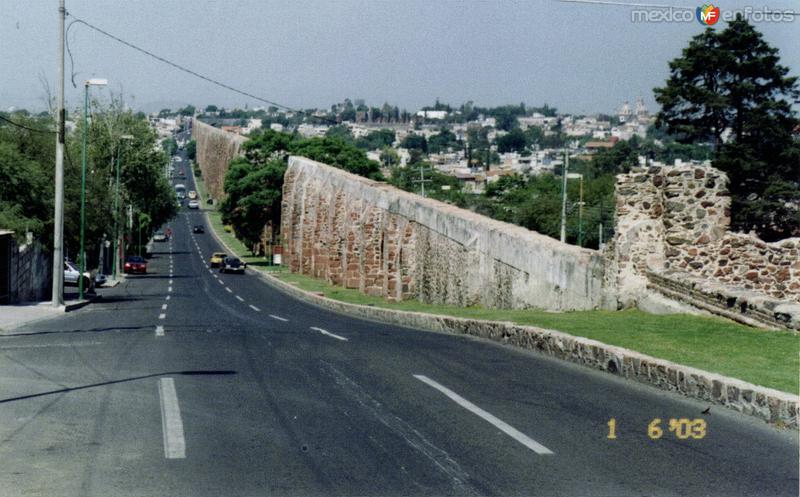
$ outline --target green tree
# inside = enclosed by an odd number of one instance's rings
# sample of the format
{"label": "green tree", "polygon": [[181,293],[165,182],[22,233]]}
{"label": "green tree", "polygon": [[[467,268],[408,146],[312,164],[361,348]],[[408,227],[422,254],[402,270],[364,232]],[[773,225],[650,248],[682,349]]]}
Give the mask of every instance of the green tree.
{"label": "green tree", "polygon": [[177,151],[178,147],[177,141],[173,137],[169,137],[162,141],[161,145],[166,154],[171,157]]}
{"label": "green tree", "polygon": [[[729,174],[732,199],[732,224],[735,229],[747,231],[754,228],[767,241],[800,234],[800,165],[797,139],[792,135],[799,122],[791,106],[800,96],[796,77],[788,77],[788,68],[779,64],[778,50],[767,43],[759,32],[739,15],[723,32],[709,29],[692,39],[680,58],[670,62],[670,77],[664,87],[655,89],[656,99],[662,106],[657,122],[684,143],[712,142],[715,152],[714,165]],[[727,143],[722,139],[728,131],[731,135]]]}
{"label": "green tree", "polygon": [[518,127],[512,129],[507,134],[497,137],[496,140],[497,149],[499,153],[516,152],[523,152],[527,147],[528,143],[526,134]]}
{"label": "green tree", "polygon": [[195,161],[196,159],[196,139],[192,139],[187,143],[186,147],[187,155],[190,160]]}
{"label": "green tree", "polygon": [[428,148],[428,144],[426,138],[422,135],[412,134],[408,134],[402,141],[400,146],[411,150],[415,149],[427,154]]}
{"label": "green tree", "polygon": [[255,134],[244,145],[245,155],[234,160],[225,177],[224,186],[226,197],[221,206],[223,221],[233,225],[237,236],[251,246],[258,245],[263,228],[270,223],[277,228],[280,224],[280,216],[283,180],[287,165],[287,160],[290,155],[302,156],[340,168],[352,173],[378,180],[383,180],[378,162],[367,159],[363,151],[337,137],[320,137],[308,139],[267,129]]}
{"label": "green tree", "polygon": [[455,134],[446,128],[442,128],[438,134],[432,135],[428,141],[428,151],[432,153],[441,153],[446,152],[450,149],[457,149],[461,147],[461,145],[457,139]]}
{"label": "green tree", "polygon": [[381,164],[385,167],[394,167],[400,164],[400,159],[397,151],[390,147],[386,146],[381,151],[380,156],[380,160]]}
{"label": "green tree", "polygon": [[178,110],[178,114],[184,116],[193,116],[196,110],[196,108],[195,107],[191,105],[187,105],[187,106]]}

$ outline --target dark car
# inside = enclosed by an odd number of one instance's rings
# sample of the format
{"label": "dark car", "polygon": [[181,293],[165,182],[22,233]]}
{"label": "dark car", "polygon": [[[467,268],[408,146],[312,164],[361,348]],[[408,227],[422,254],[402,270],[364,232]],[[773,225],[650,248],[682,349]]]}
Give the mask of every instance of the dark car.
{"label": "dark car", "polygon": [[246,265],[247,264],[235,257],[226,257],[220,266],[220,272],[225,273],[232,272],[236,272],[244,274]]}
{"label": "dark car", "polygon": [[192,232],[198,234],[203,234],[204,232],[204,227],[201,225],[196,225],[192,228]]}
{"label": "dark car", "polygon": [[147,270],[147,262],[143,257],[139,256],[130,256],[126,258],[124,265],[124,273],[129,274],[133,274],[137,273],[142,274],[146,274]]}

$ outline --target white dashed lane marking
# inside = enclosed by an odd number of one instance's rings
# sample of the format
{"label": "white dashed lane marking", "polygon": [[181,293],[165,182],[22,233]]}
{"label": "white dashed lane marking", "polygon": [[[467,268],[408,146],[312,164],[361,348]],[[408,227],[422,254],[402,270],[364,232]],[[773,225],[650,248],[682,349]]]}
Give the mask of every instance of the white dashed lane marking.
{"label": "white dashed lane marking", "polygon": [[288,319],[278,316],[270,314],[269,317],[270,317],[277,320],[286,322]]}
{"label": "white dashed lane marking", "polygon": [[155,334],[157,337],[161,337],[164,336],[165,332],[164,331],[164,327],[160,325],[157,325],[155,329]]}
{"label": "white dashed lane marking", "polygon": [[165,313],[161,313],[161,315],[160,313],[158,319],[161,320],[165,319],[166,315]]}
{"label": "white dashed lane marking", "polygon": [[496,417],[460,396],[451,390],[423,375],[412,375],[417,379],[441,392],[462,407],[475,414],[493,425],[526,447],[541,455],[550,455],[554,453],[547,448]]}
{"label": "white dashed lane marking", "polygon": [[337,335],[327,331],[327,330],[317,327],[310,327],[310,329],[318,331],[324,335],[343,341],[348,341],[348,339],[344,337]]}
{"label": "white dashed lane marking", "polygon": [[250,308],[257,312],[260,312],[260,309],[257,307],[251,304],[252,305],[249,305]]}
{"label": "white dashed lane marking", "polygon": [[166,310],[168,305],[169,304],[162,304],[162,305],[161,309],[164,310]]}
{"label": "white dashed lane marking", "polygon": [[230,293],[234,293],[233,292],[229,287],[225,287],[225,290]]}
{"label": "white dashed lane marking", "polygon": [[159,382],[159,392],[161,408],[164,449],[165,457],[169,459],[180,459],[185,458],[185,444],[184,431],[180,411],[177,395],[173,378],[161,378]]}
{"label": "white dashed lane marking", "polygon": [[244,299],[241,297],[237,295],[235,296],[239,301],[244,302]]}

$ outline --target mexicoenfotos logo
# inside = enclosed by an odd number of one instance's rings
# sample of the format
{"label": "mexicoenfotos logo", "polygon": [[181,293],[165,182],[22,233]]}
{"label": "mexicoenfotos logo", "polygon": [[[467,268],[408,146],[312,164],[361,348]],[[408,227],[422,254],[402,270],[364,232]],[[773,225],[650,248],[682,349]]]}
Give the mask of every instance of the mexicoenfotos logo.
{"label": "mexicoenfotos logo", "polygon": [[696,17],[698,21],[702,24],[707,26],[711,26],[715,24],[719,21],[720,17],[720,9],[712,4],[704,4],[703,6],[697,7],[696,12]]}
{"label": "mexicoenfotos logo", "polygon": [[[714,26],[720,21],[729,23],[740,16],[749,22],[760,23],[786,23],[793,22],[800,17],[800,13],[792,10],[774,10],[766,6],[759,8],[748,6],[738,9],[728,9],[724,11],[710,3],[708,3],[694,9],[690,7],[679,7],[638,4],[636,8],[631,9],[631,22],[636,23],[692,23],[696,21],[705,26]],[[598,0],[582,0],[586,1],[600,1]]]}

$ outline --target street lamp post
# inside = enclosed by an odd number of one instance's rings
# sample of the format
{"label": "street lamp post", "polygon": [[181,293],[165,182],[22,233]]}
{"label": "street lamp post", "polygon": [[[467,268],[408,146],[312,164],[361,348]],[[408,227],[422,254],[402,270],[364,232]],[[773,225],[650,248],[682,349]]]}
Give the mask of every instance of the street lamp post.
{"label": "street lamp post", "polygon": [[[120,202],[119,198],[120,180],[120,166],[122,143],[121,141],[117,152],[116,169],[115,195],[114,210],[114,220],[115,224],[114,228],[114,232],[112,264],[112,276],[114,280],[118,279],[118,270],[120,262],[118,243],[120,238],[119,227],[119,219],[120,215],[119,208]],[[135,138],[131,135],[121,135],[119,140],[132,140]]]}
{"label": "street lamp post", "polygon": [[81,196],[80,243],[80,248],[79,255],[80,265],[78,282],[79,290],[79,300],[83,300],[84,289],[85,255],[84,247],[85,243],[85,200],[86,178],[87,163],[88,115],[88,92],[89,86],[103,86],[107,85],[107,79],[102,79],[92,78],[85,82],[84,114],[83,117],[83,136],[82,159]]}

